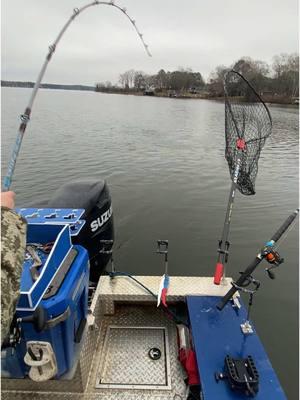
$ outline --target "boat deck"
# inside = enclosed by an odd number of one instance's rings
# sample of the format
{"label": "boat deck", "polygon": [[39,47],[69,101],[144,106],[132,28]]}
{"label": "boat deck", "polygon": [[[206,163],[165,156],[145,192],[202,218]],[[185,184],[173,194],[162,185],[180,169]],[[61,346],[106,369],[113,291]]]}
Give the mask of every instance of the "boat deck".
{"label": "boat deck", "polygon": [[[107,276],[102,276],[99,282],[91,304],[85,341],[77,367],[72,379],[54,380],[38,383],[34,382],[29,379],[2,379],[2,396],[3,400],[20,399],[87,399],[91,400],[102,399],[124,399],[128,400],[167,399],[178,400],[186,398],[185,374],[178,360],[177,329],[175,323],[162,310],[157,308],[155,299],[140,286],[127,277],[116,277],[112,279]],[[215,296],[223,296],[231,286],[229,277],[219,286],[214,285],[212,277],[171,277],[168,295],[168,303],[177,303],[185,300],[186,295]],[[159,286],[160,277],[148,276],[135,277],[156,294]],[[151,348],[158,348],[161,352],[161,357],[155,361],[148,356]]]}

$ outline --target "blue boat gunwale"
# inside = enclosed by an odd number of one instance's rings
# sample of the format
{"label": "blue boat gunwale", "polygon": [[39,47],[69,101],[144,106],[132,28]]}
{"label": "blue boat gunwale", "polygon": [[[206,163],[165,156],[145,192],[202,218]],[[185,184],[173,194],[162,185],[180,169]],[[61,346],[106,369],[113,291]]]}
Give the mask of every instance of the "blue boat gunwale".
{"label": "blue boat gunwale", "polygon": [[[259,390],[254,399],[261,400],[271,399],[274,400],[287,400],[287,399],[277,376],[261,341],[255,330],[251,335],[244,335],[241,329],[240,324],[245,322],[247,318],[247,311],[245,306],[241,300],[241,308],[237,311],[229,302],[221,312],[216,307],[216,303],[221,300],[219,296],[186,296],[191,326],[191,329],[203,394],[205,398],[223,400],[244,400],[248,396],[232,391],[226,381],[215,382],[215,372],[223,372],[224,360],[227,354],[234,358],[246,358],[249,354],[253,356],[260,378]],[[205,343],[204,347],[201,343]]]}

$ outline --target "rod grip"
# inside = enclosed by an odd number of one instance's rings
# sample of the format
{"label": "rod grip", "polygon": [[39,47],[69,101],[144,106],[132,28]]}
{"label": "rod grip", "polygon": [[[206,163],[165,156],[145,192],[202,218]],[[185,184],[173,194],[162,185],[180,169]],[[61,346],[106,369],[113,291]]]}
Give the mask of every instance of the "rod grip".
{"label": "rod grip", "polygon": [[224,269],[224,265],[222,263],[218,262],[216,264],[214,278],[214,284],[219,285],[221,281],[223,274]]}
{"label": "rod grip", "polygon": [[298,209],[288,217],[282,225],[276,232],[272,237],[271,240],[274,240],[272,241],[277,242],[280,238],[286,231],[288,228],[298,215],[299,209]]}
{"label": "rod grip", "polygon": [[233,286],[220,301],[216,306],[219,311],[223,310],[223,309],[227,303],[235,293],[238,290]]}

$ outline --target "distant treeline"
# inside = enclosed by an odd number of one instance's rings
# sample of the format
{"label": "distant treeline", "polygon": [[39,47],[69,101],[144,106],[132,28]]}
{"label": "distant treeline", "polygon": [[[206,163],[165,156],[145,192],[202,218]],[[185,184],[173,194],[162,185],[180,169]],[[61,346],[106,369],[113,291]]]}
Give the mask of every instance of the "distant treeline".
{"label": "distant treeline", "polygon": [[228,70],[233,69],[242,74],[255,87],[256,91],[268,101],[288,103],[293,102],[299,97],[299,56],[296,52],[292,54],[281,54],[273,57],[273,62],[270,66],[265,62],[247,57],[243,57],[229,66],[220,65],[211,73],[206,83],[200,72],[194,72],[190,69],[179,68],[178,70],[172,72],[161,69],[157,74],[151,75],[145,73],[141,71],[129,70],[120,75],[118,84],[114,85],[110,82],[100,83],[96,83],[96,91],[111,93],[136,93],[150,91],[157,95],[165,95],[179,97],[190,97],[211,98],[224,97],[223,81],[224,75]]}
{"label": "distant treeline", "polygon": [[[219,65],[215,69],[210,75],[206,83],[200,72],[195,72],[188,68],[180,68],[175,71],[166,71],[162,68],[157,74],[151,75],[147,74],[142,71],[129,70],[120,75],[118,84],[113,85],[110,81],[103,83],[98,83],[94,86],[78,85],[50,84],[45,83],[40,85],[41,88],[49,89],[80,90],[96,91],[110,93],[143,94],[147,94],[159,96],[205,98],[219,98],[224,96],[223,81],[224,75],[228,70],[233,69],[242,74],[253,86],[265,101],[281,103],[299,103],[299,56],[296,52],[291,54],[281,54],[273,57],[273,61],[271,65],[259,60],[255,60],[249,57],[243,57],[229,66]],[[35,82],[2,81],[0,86],[32,88]]]}
{"label": "distant treeline", "polygon": [[[52,89],[73,90],[77,90],[92,91],[96,90],[94,86],[76,85],[53,84],[51,84],[43,83],[45,84],[40,84],[40,88],[48,89]],[[1,86],[4,87],[16,87],[29,88],[33,88],[34,86],[34,82],[29,82],[9,81],[5,81],[1,80]]]}

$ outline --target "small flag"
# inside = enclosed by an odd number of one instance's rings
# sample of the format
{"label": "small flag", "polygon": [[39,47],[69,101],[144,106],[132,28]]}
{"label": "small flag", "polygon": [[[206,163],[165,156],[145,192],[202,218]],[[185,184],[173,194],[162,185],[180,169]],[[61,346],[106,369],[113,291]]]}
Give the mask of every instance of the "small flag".
{"label": "small flag", "polygon": [[167,295],[167,292],[169,287],[170,279],[168,275],[164,274],[161,279],[158,293],[157,306],[158,308],[161,302],[165,307],[167,307],[166,299]]}

